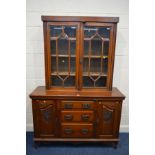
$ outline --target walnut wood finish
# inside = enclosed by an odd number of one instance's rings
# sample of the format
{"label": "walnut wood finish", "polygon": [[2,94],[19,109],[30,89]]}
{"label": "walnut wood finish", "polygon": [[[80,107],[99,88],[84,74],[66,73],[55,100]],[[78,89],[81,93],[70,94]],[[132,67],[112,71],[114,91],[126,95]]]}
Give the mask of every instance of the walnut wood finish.
{"label": "walnut wood finish", "polygon": [[55,137],[56,133],[56,125],[55,127],[56,119],[56,106],[53,100],[43,100],[45,101],[39,100],[33,100],[32,102],[33,112],[33,116],[34,128],[35,132],[34,133],[35,137],[41,137],[48,138]]}
{"label": "walnut wood finish", "polygon": [[86,138],[91,137],[93,136],[93,124],[89,123],[85,124],[86,123],[62,123],[61,126],[61,137],[68,138],[72,137],[77,138],[83,138],[88,137]]}
{"label": "walnut wood finish", "polygon": [[119,18],[117,17],[90,17],[86,16],[88,17],[84,16],[42,16],[41,19],[42,17],[42,21],[46,22],[53,21],[61,21],[59,22],[66,21],[64,22],[68,21],[83,22],[102,22],[107,23],[111,22],[113,23],[117,23],[119,22]]}
{"label": "walnut wood finish", "polygon": [[[106,85],[99,89],[104,90],[102,89],[111,90],[112,88],[113,73],[114,63],[115,46],[116,38],[116,30],[119,19],[118,17],[69,17],[63,16],[65,17],[55,16],[42,16],[44,33],[44,45],[45,65],[45,72],[46,88],[49,89],[68,89],[68,86],[67,88],[62,86],[58,88],[56,86],[56,88],[52,86],[51,73],[51,64],[50,43],[50,38],[51,40],[50,33],[50,26],[59,26],[63,25],[68,26],[76,26],[76,38],[72,38],[76,40],[76,71],[75,86],[74,88],[79,90],[83,90],[83,78],[82,80],[83,72],[84,45],[83,41],[87,38],[84,38],[84,26],[110,27],[110,32],[108,58],[108,67],[107,80]],[[58,66],[58,48],[56,45],[56,66]],[[88,69],[90,72],[90,53],[89,56],[89,69]],[[68,59],[70,62],[70,56],[69,54]],[[69,73],[70,71],[70,64],[69,66]],[[64,81],[59,75],[60,79]],[[103,41],[106,38],[102,38]],[[70,53],[70,50],[68,50],[68,53]],[[69,47],[70,42],[70,40],[68,45]],[[90,76],[89,74],[89,77],[93,80]],[[56,38],[56,42],[57,44],[57,40]],[[58,71],[56,74],[58,75]],[[91,44],[92,43],[88,44],[91,45]],[[102,47],[103,49],[103,44]]]}
{"label": "walnut wood finish", "polygon": [[[93,89],[88,89],[80,91],[71,89],[64,90],[66,91],[59,89],[55,90],[48,90],[43,86],[38,86],[30,95],[31,98],[33,99],[83,99],[81,100],[85,99],[85,100],[92,99],[93,97],[93,101],[100,100],[98,99],[107,100],[121,100],[125,99],[125,96],[115,87],[112,88],[112,91],[101,90]],[[89,101],[93,102],[91,100]],[[72,100],[74,101],[76,100]]]}
{"label": "walnut wood finish", "polygon": [[81,109],[85,110],[94,109],[96,105],[95,105],[93,101],[84,101],[86,102],[80,101],[60,101],[60,105],[59,103],[58,108],[67,109]]}
{"label": "walnut wood finish", "polygon": [[[125,97],[116,87],[112,87],[114,62],[115,48],[117,24],[120,18],[116,17],[83,17],[77,16],[73,17],[61,16],[42,16],[44,37],[45,74],[45,86],[39,86],[29,95],[32,100],[33,117],[34,131],[34,142],[56,141],[66,142],[64,141],[73,142],[110,142],[116,144],[119,140],[119,130],[121,117],[122,103]],[[51,36],[50,26],[55,26],[59,27],[63,25],[60,33],[65,36],[65,30],[64,26],[73,26],[76,31],[76,36],[67,36],[68,45],[67,54],[62,53],[58,54],[58,40],[61,36]],[[101,45],[101,55],[92,55],[91,39],[97,34],[100,27],[105,27],[109,29],[108,33],[110,37],[101,37],[102,42]],[[108,59],[108,68],[107,73],[98,75],[95,71],[93,75],[99,77],[93,79],[90,72],[91,66],[91,59],[100,59],[101,63],[100,73],[103,73],[103,65],[106,58]],[[83,77],[88,77],[94,82],[102,76],[107,77],[105,87],[84,87],[83,81]],[[71,64],[68,62],[68,72],[65,70],[58,74],[58,62],[61,57],[65,58],[70,62],[72,58],[76,60],[75,64],[76,70],[71,72]],[[64,87],[64,82],[67,78],[61,76],[70,76],[75,77],[75,84],[71,87]],[[95,34],[90,37],[85,37],[84,30],[88,26],[92,28],[95,27],[99,27],[96,31]],[[51,77],[57,76],[61,79],[63,86],[53,87]],[[88,59],[88,72],[89,76],[84,71],[83,63],[84,59]],[[84,54],[84,41],[89,41],[89,50],[88,54]],[[70,49],[71,41],[77,42],[76,43],[75,53],[72,54]],[[56,71],[51,72],[51,66],[52,62],[51,57],[54,57],[56,62],[55,67]],[[51,40],[56,42],[55,53],[51,53],[51,46],[50,44]],[[104,42],[108,40],[108,54],[104,56]]]}
{"label": "walnut wood finish", "polygon": [[[112,91],[107,92],[107,91],[101,93],[97,92],[96,93],[90,92],[85,93],[80,91],[81,93],[77,96],[79,92],[74,92],[58,91],[58,92],[47,90],[43,87],[39,87],[29,96],[32,98],[34,125],[34,140],[37,141],[90,141],[84,138],[91,138],[90,142],[91,141],[101,141],[114,142],[119,141],[119,129],[121,114],[121,110],[122,102],[125,97],[117,88],[113,88]],[[67,138],[76,138],[74,139],[69,139]]]}
{"label": "walnut wood finish", "polygon": [[60,118],[62,122],[93,122],[94,120],[94,112],[89,110],[88,111],[84,110],[86,111],[81,111],[81,109],[79,110],[62,110],[60,113]]}

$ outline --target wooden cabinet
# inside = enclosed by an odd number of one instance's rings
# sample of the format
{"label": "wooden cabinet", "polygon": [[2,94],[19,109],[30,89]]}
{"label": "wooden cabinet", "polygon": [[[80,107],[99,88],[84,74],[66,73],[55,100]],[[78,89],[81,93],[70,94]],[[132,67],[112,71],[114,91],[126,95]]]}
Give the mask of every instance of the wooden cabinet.
{"label": "wooden cabinet", "polygon": [[61,89],[69,88],[81,90],[86,88],[87,89],[93,88],[106,89],[112,90],[113,69],[114,63],[115,42],[116,36],[116,30],[118,19],[117,17],[113,18],[107,17],[103,18],[77,17],[74,18],[70,17],[63,17],[65,18],[57,17],[53,17],[41,16],[44,24],[44,34],[45,56],[46,84],[47,89],[51,89],[57,88]]}
{"label": "wooden cabinet", "polygon": [[44,37],[45,74],[45,79],[46,85],[37,87],[30,95],[32,99],[34,131],[34,141],[70,141],[75,142],[80,141],[97,142],[110,142],[115,143],[119,141],[119,130],[121,115],[122,102],[126,97],[116,88],[112,87],[115,48],[116,34],[116,30],[118,21],[118,17],[69,17],[47,16],[42,16]]}

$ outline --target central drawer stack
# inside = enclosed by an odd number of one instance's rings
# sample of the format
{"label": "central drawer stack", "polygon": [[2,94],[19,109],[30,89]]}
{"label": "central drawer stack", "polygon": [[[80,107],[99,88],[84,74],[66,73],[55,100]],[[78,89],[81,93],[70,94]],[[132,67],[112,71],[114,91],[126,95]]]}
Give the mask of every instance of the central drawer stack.
{"label": "central drawer stack", "polygon": [[94,135],[94,123],[95,117],[94,110],[96,109],[96,105],[95,102],[91,101],[61,101],[59,105],[58,103],[58,107],[60,115],[60,123],[61,137],[65,138],[77,138],[75,137],[82,138],[86,138],[93,137]]}

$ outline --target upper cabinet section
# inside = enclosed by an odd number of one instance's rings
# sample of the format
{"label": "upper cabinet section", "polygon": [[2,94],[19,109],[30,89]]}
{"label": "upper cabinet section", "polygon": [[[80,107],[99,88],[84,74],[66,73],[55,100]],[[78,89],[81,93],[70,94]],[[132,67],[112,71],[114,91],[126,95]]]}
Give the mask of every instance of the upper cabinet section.
{"label": "upper cabinet section", "polygon": [[104,89],[111,90],[112,86],[113,73],[114,59],[115,47],[116,33],[116,29],[118,18],[116,17],[64,17],[46,16],[42,16],[44,32],[45,61],[45,66],[46,88],[49,89],[76,89],[81,90],[86,89],[88,90],[93,88],[98,89]]}

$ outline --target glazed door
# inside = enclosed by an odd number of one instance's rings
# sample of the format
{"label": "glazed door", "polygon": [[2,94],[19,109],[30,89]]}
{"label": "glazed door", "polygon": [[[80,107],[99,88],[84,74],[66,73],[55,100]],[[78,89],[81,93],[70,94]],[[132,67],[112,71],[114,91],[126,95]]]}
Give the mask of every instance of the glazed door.
{"label": "glazed door", "polygon": [[112,63],[111,65],[112,46],[113,30],[113,26],[112,24],[104,23],[85,23],[83,27],[83,49],[82,54],[83,58],[82,69],[82,84],[81,84],[83,88],[109,88],[110,86],[110,80],[109,78],[111,73],[110,70]]}
{"label": "glazed door", "polygon": [[33,100],[33,119],[34,125],[35,137],[38,138],[46,138],[55,137],[56,135],[57,122],[56,121],[56,108],[54,102],[55,101],[49,100]]}
{"label": "glazed door", "polygon": [[97,137],[104,138],[114,138],[118,137],[120,121],[121,113],[121,105],[123,105],[119,102],[105,101],[104,102],[100,101],[98,105],[98,122],[97,129],[98,127],[97,132]]}
{"label": "glazed door", "polygon": [[78,86],[78,73],[79,43],[79,23],[75,22],[49,22],[47,25],[47,37],[48,41],[47,48],[47,57],[45,56],[48,61],[46,62],[49,63],[45,66],[49,68],[50,69],[46,69],[49,71],[48,76],[49,81],[48,86],[54,88],[77,88]]}

